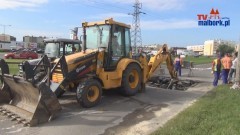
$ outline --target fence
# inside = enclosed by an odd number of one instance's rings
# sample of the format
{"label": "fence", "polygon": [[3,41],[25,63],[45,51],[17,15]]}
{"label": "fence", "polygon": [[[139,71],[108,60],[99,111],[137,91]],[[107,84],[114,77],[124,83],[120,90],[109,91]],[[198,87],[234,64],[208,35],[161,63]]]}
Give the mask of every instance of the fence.
{"label": "fence", "polygon": [[194,62],[187,61],[183,61],[183,63],[182,68],[189,69],[188,74],[188,76],[193,76],[194,75],[192,69],[193,67],[194,69]]}
{"label": "fence", "polygon": [[15,75],[19,73],[19,64],[21,64],[21,62],[5,62],[8,64],[9,68],[10,74],[14,75],[15,73]]}

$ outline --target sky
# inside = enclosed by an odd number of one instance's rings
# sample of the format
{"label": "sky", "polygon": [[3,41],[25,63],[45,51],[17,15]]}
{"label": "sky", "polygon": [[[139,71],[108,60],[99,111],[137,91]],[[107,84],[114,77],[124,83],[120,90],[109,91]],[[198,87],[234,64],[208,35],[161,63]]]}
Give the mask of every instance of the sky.
{"label": "sky", "polygon": [[[238,0],[139,0],[142,4],[141,12],[147,13],[140,16],[141,20],[140,25],[141,25],[142,41],[143,45],[154,44],[162,44],[166,43],[170,46],[177,46],[181,47],[189,45],[199,45],[203,44],[205,40],[214,39],[232,40],[238,42],[240,39],[240,7],[239,9],[240,1]],[[16,37],[18,41],[22,41],[22,36],[40,36],[53,37],[70,38],[70,29],[76,27],[80,27],[82,22],[99,21],[109,18],[128,24],[132,24],[133,16],[127,14],[133,13],[135,0],[74,0],[0,0],[0,33],[4,33],[4,24],[5,26],[5,33]],[[214,26],[198,26],[198,14],[209,14],[212,8],[219,10],[221,17],[226,17],[230,18],[230,26],[226,27]]]}

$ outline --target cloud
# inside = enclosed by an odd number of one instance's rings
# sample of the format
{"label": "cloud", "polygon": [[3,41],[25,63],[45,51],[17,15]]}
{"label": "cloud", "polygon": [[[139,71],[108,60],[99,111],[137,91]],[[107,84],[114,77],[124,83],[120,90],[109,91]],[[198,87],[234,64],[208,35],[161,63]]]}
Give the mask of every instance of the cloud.
{"label": "cloud", "polygon": [[177,9],[181,9],[184,5],[184,0],[142,0],[143,5],[147,6],[146,7],[146,8],[158,10],[166,10]]}
{"label": "cloud", "polygon": [[[152,10],[156,10],[160,11],[165,10],[170,10],[179,9],[183,8],[187,0],[140,0],[140,3],[142,3],[143,10],[145,8]],[[125,1],[121,0],[104,0],[102,1],[108,2],[122,4],[132,4],[132,6],[135,2],[135,0],[129,0]]]}
{"label": "cloud", "polygon": [[39,6],[40,4],[44,4],[48,2],[48,0],[0,0],[0,9],[9,9],[24,8],[31,8]]}
{"label": "cloud", "polygon": [[66,31],[61,31],[45,30],[29,29],[25,30],[27,29],[13,29],[15,30],[11,30],[11,32],[8,32],[12,35],[16,37],[19,42],[23,37],[24,36],[39,36],[54,37],[52,38],[59,37],[66,37],[68,38],[70,34],[70,31],[64,32]]}
{"label": "cloud", "polygon": [[174,19],[171,19],[167,20],[160,20],[146,21],[142,21],[141,24],[142,29],[149,30],[158,30],[175,29],[182,29],[193,28],[197,28],[198,26],[196,20],[180,20]]}
{"label": "cloud", "polygon": [[[142,4],[142,8],[156,11],[171,10],[177,10],[183,8],[188,0],[139,0]],[[121,5],[119,4],[126,5],[133,5],[135,2],[135,0],[103,0],[100,2],[96,0],[80,0],[82,1],[76,0],[62,0],[62,2],[67,2],[77,4],[77,3],[80,4],[84,2],[85,3],[93,5],[95,4],[98,5],[103,5],[105,4],[103,3],[110,4],[116,7],[120,7]]]}
{"label": "cloud", "polygon": [[120,19],[125,18],[130,18],[128,17],[132,18],[133,17],[127,14],[121,13],[107,13],[103,14],[100,14],[88,17],[90,19],[96,19],[94,20],[98,19],[102,19],[100,20],[110,18],[118,19],[122,18]]}

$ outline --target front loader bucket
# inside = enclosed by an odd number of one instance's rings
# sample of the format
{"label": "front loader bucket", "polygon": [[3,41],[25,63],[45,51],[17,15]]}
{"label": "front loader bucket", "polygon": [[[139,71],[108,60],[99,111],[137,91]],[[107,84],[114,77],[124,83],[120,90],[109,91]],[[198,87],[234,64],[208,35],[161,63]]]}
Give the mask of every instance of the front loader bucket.
{"label": "front loader bucket", "polygon": [[3,85],[1,89],[0,90],[0,112],[12,118],[12,120],[16,120],[20,123],[22,123],[27,126],[34,126],[38,124],[47,122],[54,118],[57,112],[58,113],[61,109],[61,107],[58,100],[55,95],[50,89],[43,81],[39,83],[34,86],[33,84],[29,82],[24,80],[24,78],[19,77],[6,74],[2,75],[3,81]]}

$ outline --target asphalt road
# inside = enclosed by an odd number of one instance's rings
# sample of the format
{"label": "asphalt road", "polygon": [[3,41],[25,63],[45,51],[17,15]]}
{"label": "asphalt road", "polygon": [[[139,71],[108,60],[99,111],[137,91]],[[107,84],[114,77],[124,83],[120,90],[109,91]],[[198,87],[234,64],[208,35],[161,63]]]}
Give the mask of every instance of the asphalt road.
{"label": "asphalt road", "polygon": [[210,74],[209,65],[199,66],[200,69],[193,70],[195,76],[191,77],[187,76],[189,69],[183,69],[183,76],[181,79],[191,78],[201,80],[205,83],[198,84],[197,86],[191,88],[186,91],[165,90],[163,89],[153,88],[148,86],[145,93],[139,93],[135,96],[131,97],[124,97],[114,91],[105,92],[101,103],[96,107],[89,109],[85,109],[79,106],[75,99],[74,93],[69,93],[62,98],[60,100],[63,110],[56,119],[48,123],[43,124],[36,127],[24,127],[20,124],[17,124],[6,117],[0,115],[0,134],[3,135],[8,134],[13,135],[74,135],[78,134],[83,135],[132,135],[145,135],[154,131],[170,119],[190,105],[207,92],[212,89],[211,83],[212,77]]}

